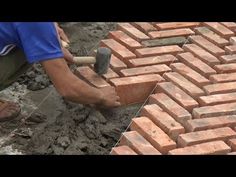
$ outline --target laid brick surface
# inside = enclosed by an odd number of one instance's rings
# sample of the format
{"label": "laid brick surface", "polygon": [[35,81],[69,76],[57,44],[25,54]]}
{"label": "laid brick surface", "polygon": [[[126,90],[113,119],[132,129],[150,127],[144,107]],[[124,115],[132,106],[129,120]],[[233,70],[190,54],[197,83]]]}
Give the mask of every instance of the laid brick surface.
{"label": "laid brick surface", "polygon": [[235,30],[236,28],[236,23],[234,22],[222,22],[220,23],[231,30]]}
{"label": "laid brick surface", "polygon": [[149,104],[155,104],[159,105],[162,109],[172,116],[176,121],[180,123],[184,126],[187,120],[190,120],[192,117],[190,113],[185,109],[173,100],[170,97],[163,93],[156,93],[158,94],[154,94],[149,97]]}
{"label": "laid brick surface", "polygon": [[157,84],[157,88],[155,89],[155,93],[164,93],[166,94],[179,104],[189,111],[191,112],[193,108],[198,107],[198,102],[196,101],[182,90],[171,82],[165,82]]}
{"label": "laid brick surface", "polygon": [[120,101],[122,105],[126,105],[136,103],[140,103],[145,101],[146,99],[151,93],[155,86],[158,82],[164,81],[164,80],[160,75],[156,74],[151,74],[147,75],[144,75],[128,77],[118,78],[111,79],[110,82],[113,86],[115,86],[117,94],[120,96]]}
{"label": "laid brick surface", "polygon": [[207,106],[196,108],[194,108],[192,114],[194,118],[202,118],[218,116],[228,115],[232,115],[236,113],[236,103],[228,103],[224,104],[220,104],[212,106]]}
{"label": "laid brick surface", "polygon": [[96,87],[101,88],[106,86],[110,86],[110,84],[106,82],[103,78],[94,72],[91,68],[87,66],[82,66],[84,67],[79,67],[75,70],[75,74],[79,77],[86,81],[90,84]]}
{"label": "laid brick surface", "polygon": [[230,46],[226,46],[225,49],[226,53],[229,54],[236,54],[236,45],[232,45]]}
{"label": "laid brick surface", "polygon": [[236,37],[231,37],[230,39],[230,43],[233,45],[236,45]]}
{"label": "laid brick surface", "polygon": [[132,24],[132,25],[144,33],[148,34],[148,32],[152,31],[156,31],[157,30],[151,23],[145,22],[135,22],[130,24]]}
{"label": "laid brick surface", "polygon": [[236,63],[228,63],[230,64],[225,64],[217,65],[213,68],[219,73],[227,73],[236,72]]}
{"label": "laid brick surface", "polygon": [[225,74],[215,74],[210,76],[209,78],[213,83],[217,83],[228,82],[236,81],[236,73],[227,73]]}
{"label": "laid brick surface", "polygon": [[149,36],[148,36],[139,30],[129,23],[118,23],[117,25],[117,29],[123,31],[130,36],[136,40],[140,42],[140,41],[150,39]]}
{"label": "laid brick surface", "polygon": [[161,155],[161,153],[155,148],[144,138],[137,132],[135,131],[131,131],[127,132],[124,132],[122,138],[121,136],[120,145],[124,145],[128,146],[132,149],[137,153],[143,155]]}
{"label": "laid brick surface", "polygon": [[192,53],[188,52],[184,53],[182,53],[177,55],[177,57],[180,61],[196,71],[200,74],[206,77],[207,79],[210,75],[215,74],[216,74],[216,72],[213,68],[209,66],[198,58],[193,55]]}
{"label": "laid brick surface", "polygon": [[223,127],[229,127],[233,128],[236,124],[236,116],[234,115],[229,115],[227,116],[209,117],[210,118],[196,119],[188,120],[185,127],[187,132],[190,132],[211,129]]}
{"label": "laid brick surface", "polygon": [[236,151],[236,138],[232,139],[231,138],[228,142],[228,144],[233,151]]}
{"label": "laid brick surface", "polygon": [[195,34],[195,32],[188,28],[184,28],[180,29],[167,30],[161,31],[152,31],[147,34],[153,39],[158,38],[174,37],[179,36],[187,36]]}
{"label": "laid brick surface", "polygon": [[207,142],[219,140],[226,141],[230,139],[231,138],[236,138],[236,132],[231,129],[232,128],[226,127],[222,127],[224,128],[219,128],[215,129],[192,132],[184,134],[179,135],[178,140],[177,142],[180,147],[182,147],[194,145]]}
{"label": "laid brick surface", "polygon": [[167,55],[164,55],[148,57],[133,59],[129,60],[127,64],[128,64],[129,67],[135,67],[146,66],[160,64],[164,64],[169,65],[171,63],[178,61],[178,59],[174,56],[169,54],[165,54]]}
{"label": "laid brick surface", "polygon": [[176,141],[179,135],[180,134],[185,133],[185,130],[183,126],[179,123],[175,121],[175,119],[170,116],[170,115],[157,105],[155,104],[150,104],[152,105],[147,105],[142,108],[141,112],[141,116],[143,116],[147,117],[151,120],[167,134],[174,140]]}
{"label": "laid brick surface", "polygon": [[199,25],[201,23],[197,22],[170,22],[166,23],[159,23],[155,24],[156,28],[160,30],[174,29],[181,28],[186,28],[195,27]]}
{"label": "laid brick surface", "polygon": [[185,44],[183,47],[184,50],[188,52],[190,52],[201,60],[207,64],[211,66],[213,66],[220,63],[221,62],[217,59],[218,58],[214,56],[202,48],[195,44]]}
{"label": "laid brick surface", "polygon": [[235,63],[236,61],[236,54],[232,54],[234,55],[223,55],[218,58],[224,63]]}
{"label": "laid brick surface", "polygon": [[162,75],[163,73],[171,71],[171,68],[164,64],[159,64],[161,65],[155,65],[140,67],[136,68],[132,68],[124,69],[120,71],[122,77],[123,76],[125,77],[130,76],[140,75],[149,74],[160,74]]}
{"label": "laid brick surface", "polygon": [[234,35],[234,32],[229,29],[223,25],[217,22],[204,22],[204,26],[205,25],[213,31],[218,34],[227,39],[228,38],[229,38]]}
{"label": "laid brick surface", "polygon": [[198,86],[198,87],[202,87],[202,86],[210,84],[210,81],[208,79],[201,75],[197,72],[186,65],[182,63],[174,63],[170,65],[170,67],[173,71],[177,72],[183,76],[194,84]]}
{"label": "laid brick surface", "polygon": [[198,98],[200,96],[205,95],[204,91],[195,85],[191,82],[186,79],[181,75],[179,73],[173,72],[169,72],[171,73],[166,73],[163,75],[164,79],[168,80],[166,81],[170,81],[172,82],[178,86],[188,94],[194,98]]}
{"label": "laid brick surface", "polygon": [[155,39],[143,41],[141,44],[146,47],[151,47],[162,46],[173,45],[177,45],[181,47],[182,47],[183,44],[189,43],[189,42],[186,37],[180,36],[176,37],[171,37],[165,38]]}
{"label": "laid brick surface", "polygon": [[223,47],[229,44],[229,41],[225,39],[219,35],[215,33],[206,27],[197,27],[199,28],[195,28],[195,32],[198,34],[202,35],[204,37],[208,40],[216,45],[220,46],[218,47]]}
{"label": "laid brick surface", "polygon": [[191,36],[189,37],[190,41],[191,41],[196,44],[198,45],[213,55],[217,57],[218,57],[225,54],[225,51],[219,47],[214,44],[203,37],[199,35],[194,35],[196,36]]}
{"label": "laid brick surface", "polygon": [[137,153],[135,153],[132,149],[127,146],[120,146],[112,148],[112,150],[110,154],[113,155],[137,155]]}
{"label": "laid brick surface", "polygon": [[190,146],[182,148],[180,148],[169,151],[168,155],[210,155],[225,154],[229,153],[231,149],[230,148],[225,142],[221,141],[214,141],[212,142],[203,143],[196,145]]}
{"label": "laid brick surface", "polygon": [[227,93],[230,92],[236,92],[236,82],[228,82],[226,83],[219,83],[208,85],[203,87],[204,90],[208,95],[213,94]]}
{"label": "laid brick surface", "polygon": [[175,149],[176,147],[176,143],[163,131],[157,126],[149,119],[146,117],[141,117],[137,118],[133,118],[132,121],[130,128],[132,131],[136,131],[140,134],[154,146],[152,147],[154,147],[163,154],[167,154],[169,150]]}
{"label": "laid brick surface", "polygon": [[108,83],[110,79],[114,78],[118,78],[120,76],[118,74],[111,69],[109,68],[107,73],[102,75],[104,79],[105,79]]}
{"label": "laid brick surface", "polygon": [[136,49],[135,54],[139,57],[146,57],[158,55],[171,54],[175,55],[181,52],[183,52],[183,49],[176,45],[169,45],[171,46],[166,46],[156,47],[146,48]]}
{"label": "laid brick surface", "polygon": [[127,67],[127,65],[119,59],[113,55],[112,54],[110,62],[110,66],[113,71],[118,72],[122,69],[128,68]]}

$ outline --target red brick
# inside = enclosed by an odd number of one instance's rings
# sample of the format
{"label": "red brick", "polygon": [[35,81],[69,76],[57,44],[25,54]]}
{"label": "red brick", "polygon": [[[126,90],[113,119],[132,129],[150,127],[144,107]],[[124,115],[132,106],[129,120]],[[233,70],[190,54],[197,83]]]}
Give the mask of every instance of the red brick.
{"label": "red brick", "polygon": [[234,22],[222,22],[220,23],[231,30],[235,30],[236,28],[236,23]]}
{"label": "red brick", "polygon": [[187,110],[191,112],[193,108],[198,107],[198,103],[191,97],[182,90],[173,84],[174,83],[168,82],[158,83],[155,92],[158,93],[162,93],[162,92],[166,94],[179,104],[185,108]]}
{"label": "red brick", "polygon": [[192,29],[187,28],[184,28],[180,29],[167,30],[161,31],[152,31],[147,34],[153,39],[158,38],[174,37],[179,36],[187,36],[195,34],[196,33],[191,30]]}
{"label": "red brick", "polygon": [[197,119],[201,118],[212,117],[218,116],[231,115],[236,113],[236,103],[225,103],[227,104],[222,104],[211,106],[207,106],[196,108],[194,108],[192,113],[193,117]]}
{"label": "red brick", "polygon": [[100,76],[96,73],[90,68],[87,66],[82,66],[84,67],[79,67],[75,70],[75,74],[79,77],[81,78],[90,84],[94,86],[99,88],[107,86],[110,86],[110,84],[109,84]]}
{"label": "red brick", "polygon": [[189,52],[185,52],[187,53],[182,53],[177,55],[177,57],[180,61],[184,63],[188,66],[196,71],[207,78],[211,75],[214,74],[216,74],[216,71],[209,66],[203,62],[198,58],[194,56]]}
{"label": "red brick", "polygon": [[233,45],[236,45],[236,37],[231,37],[230,39],[230,43]]}
{"label": "red brick", "polygon": [[189,67],[182,63],[174,63],[170,65],[171,69],[176,72],[177,72],[182,75],[187,79],[199,87],[201,87],[205,85],[207,85],[211,82],[203,76],[201,75],[200,74]]}
{"label": "red brick", "polygon": [[236,82],[229,82],[225,83],[219,83],[208,85],[203,87],[204,91],[209,95],[214,94],[218,94],[231,92],[235,92],[236,90]]}
{"label": "red brick", "polygon": [[105,74],[103,74],[103,78],[108,82],[108,81],[113,78],[117,78],[120,76],[118,74],[111,69],[109,68],[107,73]]}
{"label": "red brick", "polygon": [[146,117],[142,117],[138,118],[133,118],[132,121],[130,128],[132,131],[136,131],[140,134],[154,146],[152,147],[154,147],[163,154],[167,154],[169,150],[175,149],[176,148],[176,144],[167,134],[154,124],[151,120]]}
{"label": "red brick", "polygon": [[178,140],[177,142],[180,147],[182,147],[194,145],[207,142],[220,140],[225,141],[226,141],[231,138],[235,138],[236,136],[236,132],[231,129],[232,128],[226,127],[222,127],[224,128],[220,128],[214,129],[201,131],[193,132],[188,133],[179,135]]}
{"label": "red brick", "polygon": [[236,63],[236,54],[232,55],[226,55],[220,56],[220,60],[224,63]]}
{"label": "red brick", "polygon": [[205,27],[197,27],[199,28],[195,28],[195,32],[198,34],[199,34],[203,36],[208,40],[216,45],[219,45],[217,46],[223,47],[229,44],[229,41],[228,41],[212,31]]}
{"label": "red brick", "polygon": [[150,104],[152,105],[147,105],[142,108],[141,115],[142,116],[148,117],[150,119],[159,127],[166,133],[174,140],[176,141],[179,134],[185,133],[185,130],[183,126],[179,123],[174,120],[168,113],[163,111],[159,106],[155,104]]}
{"label": "red brick", "polygon": [[120,146],[112,148],[112,150],[110,154],[113,155],[137,155],[132,149],[127,146]]}
{"label": "red brick", "polygon": [[232,46],[227,46],[226,45],[225,50],[227,54],[232,54],[230,55],[235,54],[236,54],[236,45],[230,45]]}
{"label": "red brick", "polygon": [[228,142],[228,144],[233,151],[236,151],[236,139],[230,139]]}
{"label": "red brick", "polygon": [[196,44],[203,48],[213,55],[217,57],[221,56],[219,55],[224,55],[225,53],[225,51],[219,47],[209,41],[203,37],[199,35],[194,35],[196,36],[191,36],[189,37],[190,41],[191,41]]}
{"label": "red brick", "polygon": [[215,141],[211,142],[203,143],[196,145],[190,146],[169,151],[168,155],[215,155],[226,154],[230,152],[230,147],[226,145],[223,141]]}
{"label": "red brick", "polygon": [[131,23],[131,24],[141,31],[147,34],[148,32],[152,31],[156,31],[157,30],[151,23],[143,22],[134,22],[136,23]]}
{"label": "red brick", "polygon": [[226,74],[217,74],[211,75],[209,79],[214,83],[216,83],[229,82],[236,81],[236,73],[228,73]]}
{"label": "red brick", "polygon": [[178,61],[178,59],[172,55],[168,54],[164,55],[158,56],[156,56],[141,58],[133,59],[129,60],[127,64],[129,65],[127,66],[134,67],[147,66],[157,64],[165,64],[169,65],[169,64],[174,62],[177,61]]}
{"label": "red brick", "polygon": [[155,65],[140,67],[136,68],[132,68],[124,69],[120,71],[121,75],[122,76],[126,76],[124,77],[131,76],[139,75],[150,74],[161,74],[161,75],[166,72],[171,71],[171,70],[168,66],[164,64],[159,64],[161,65]]}
{"label": "red brick", "polygon": [[136,49],[136,50],[135,54],[139,57],[147,57],[151,56],[167,54],[171,54],[176,55],[178,53],[183,51],[184,50],[177,45],[169,45],[171,46],[166,46],[156,47],[146,48]]}
{"label": "red brick", "polygon": [[166,23],[157,23],[155,26],[158,28],[156,29],[163,30],[170,29],[185,28],[195,27],[199,25],[201,23],[197,22],[170,22]]}
{"label": "red brick", "polygon": [[122,136],[120,141],[120,145],[126,145],[133,149],[136,153],[143,155],[161,155],[161,153],[156,149],[144,138],[137,132],[135,131],[130,131],[128,132],[124,132]]}
{"label": "red brick", "polygon": [[236,102],[236,92],[234,92],[232,93],[218,94],[206,96],[203,96],[199,97],[199,102],[201,106],[212,105],[227,103]]}
{"label": "red brick", "polygon": [[110,80],[111,84],[116,87],[116,90],[119,96],[120,96],[120,100],[123,105],[126,104],[126,105],[135,103],[139,103],[144,102],[151,93],[158,81],[159,82],[160,82],[164,80],[160,75],[156,74],[151,74],[149,75],[145,75],[129,77],[119,78],[115,78]]}
{"label": "red brick", "polygon": [[226,116],[210,117],[209,118],[197,119],[188,120],[186,123],[186,130],[192,132],[199,131],[203,130],[212,129],[223,127],[231,127],[231,128],[235,126],[236,124],[236,116],[234,115],[230,115]]}
{"label": "red brick", "polygon": [[141,48],[142,46],[141,44],[123,32],[121,31],[110,31],[109,34],[109,38],[112,38],[119,42],[130,50],[133,51],[134,49]]}
{"label": "red brick", "polygon": [[186,79],[181,75],[175,72],[170,72],[172,73],[166,73],[162,76],[168,81],[171,81],[172,82],[181,88],[181,89],[194,98],[198,98],[200,96],[205,95],[204,91],[195,85],[191,82]]}
{"label": "red brick", "polygon": [[132,25],[128,23],[118,23],[117,25],[117,29],[122,31],[124,32],[136,40],[140,42],[143,40],[147,40],[150,39],[148,36],[136,28]]}
{"label": "red brick", "polygon": [[170,98],[170,97],[163,93],[157,93],[159,94],[154,94],[149,97],[149,104],[157,104],[165,111],[173,117],[176,121],[180,123],[184,126],[184,125],[188,119],[189,121],[192,118],[190,113],[185,109]]}
{"label": "red brick", "polygon": [[100,45],[101,47],[105,47],[110,48],[114,55],[120,59],[122,59],[124,62],[129,59],[136,58],[136,55],[129,50],[124,46],[122,45],[118,42],[113,39],[103,39],[105,40],[101,40]]}
{"label": "red brick", "polygon": [[215,65],[214,69],[219,73],[227,73],[236,72],[236,63],[231,63],[227,64]]}
{"label": "red brick", "polygon": [[204,25],[205,25],[213,31],[218,34],[225,38],[228,38],[234,35],[234,32],[227,28],[221,24],[217,22],[205,22]]}
{"label": "red brick", "polygon": [[183,47],[184,50],[192,53],[197,57],[207,64],[211,66],[213,66],[220,63],[220,61],[214,56],[205,50],[195,44],[185,44]]}
{"label": "red brick", "polygon": [[112,54],[110,62],[110,66],[115,72],[119,72],[122,68],[123,69],[127,68],[127,65],[119,59],[113,55]]}

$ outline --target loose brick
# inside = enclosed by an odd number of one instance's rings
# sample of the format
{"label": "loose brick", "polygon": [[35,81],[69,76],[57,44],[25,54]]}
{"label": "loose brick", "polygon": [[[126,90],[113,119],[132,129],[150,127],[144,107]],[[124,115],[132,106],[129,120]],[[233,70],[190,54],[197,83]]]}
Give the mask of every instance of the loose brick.
{"label": "loose brick", "polygon": [[165,82],[157,84],[157,87],[155,91],[157,93],[162,93],[162,92],[166,94],[179,104],[189,111],[191,112],[193,108],[198,107],[198,103],[191,97],[182,90],[173,84],[174,83],[168,82]]}
{"label": "loose brick", "polygon": [[235,92],[236,90],[236,82],[229,82],[225,83],[219,83],[208,85],[203,87],[203,90],[209,95],[214,94],[218,94],[231,92]]}
{"label": "loose brick", "polygon": [[122,68],[123,69],[127,68],[127,65],[119,59],[113,55],[111,57],[110,64],[111,70],[112,68],[115,72],[119,72]]}
{"label": "loose brick", "polygon": [[227,46],[226,45],[225,50],[227,54],[232,54],[230,55],[235,54],[236,54],[236,45],[230,45],[232,46]]}
{"label": "loose brick", "polygon": [[203,62],[198,58],[194,56],[189,52],[185,52],[187,53],[182,53],[177,55],[177,57],[180,61],[184,63],[188,66],[207,78],[211,75],[214,74],[216,74],[216,71],[205,63]]}
{"label": "loose brick", "polygon": [[118,42],[113,39],[103,39],[105,40],[101,40],[100,45],[101,47],[105,47],[110,48],[114,55],[119,58],[123,60],[124,62],[129,59],[136,58],[136,55],[129,50],[124,46],[122,45]]}
{"label": "loose brick", "polygon": [[230,39],[230,43],[233,45],[236,45],[236,37],[231,37]]}
{"label": "loose brick", "polygon": [[193,54],[207,64],[211,66],[213,66],[220,63],[220,61],[214,56],[205,50],[195,44],[185,44],[183,47],[183,48],[185,51],[193,53]]}
{"label": "loose brick", "polygon": [[215,155],[226,154],[230,152],[230,147],[222,141],[212,141],[214,142],[209,142],[200,144],[177,149],[169,151],[168,155]]}
{"label": "loose brick", "polygon": [[140,43],[146,47],[151,47],[162,46],[173,45],[177,45],[181,47],[182,47],[183,44],[188,43],[189,43],[189,42],[186,37],[185,37],[179,36],[181,37],[171,37],[167,38],[155,39],[143,41],[144,42]]}
{"label": "loose brick", "polygon": [[146,48],[136,49],[135,54],[139,57],[146,57],[158,55],[171,54],[176,55],[178,53],[183,51],[183,49],[176,45],[172,45],[170,46],[164,46],[158,47]]}
{"label": "loose brick", "polygon": [[236,124],[236,115],[229,115],[227,116],[209,117],[210,118],[196,119],[188,120],[185,127],[188,132],[192,132],[204,130],[211,129],[219,128],[224,127],[231,127],[231,128],[235,126]]}
{"label": "loose brick", "polygon": [[161,153],[156,149],[144,138],[137,132],[135,131],[130,131],[128,132],[124,132],[122,136],[120,141],[120,145],[126,145],[133,149],[136,153],[143,155],[161,155]]}
{"label": "loose brick", "polygon": [[160,64],[164,64],[168,65],[173,62],[178,61],[178,59],[172,55],[168,54],[165,54],[167,55],[156,56],[141,58],[133,59],[129,60],[127,64],[129,65],[127,66],[134,67],[147,66],[151,65]]}
{"label": "loose brick", "polygon": [[227,103],[236,102],[236,92],[234,92],[232,93],[218,94],[206,96],[203,96],[199,97],[199,102],[201,106],[212,105]]}
{"label": "loose brick", "polygon": [[217,65],[213,68],[219,73],[227,73],[236,72],[236,63],[228,63],[230,64],[225,64]]}
{"label": "loose brick", "polygon": [[178,140],[177,142],[180,147],[182,147],[194,145],[207,142],[220,140],[225,141],[226,141],[231,138],[235,138],[236,136],[236,132],[231,129],[232,128],[226,127],[222,127],[224,128],[220,128],[214,129],[201,131],[193,132],[188,133],[179,135]]}
{"label": "loose brick", "polygon": [[185,28],[192,28],[197,26],[201,23],[197,22],[169,22],[167,23],[158,23],[155,25],[157,29],[162,30],[170,29]]}
{"label": "loose brick", "polygon": [[163,154],[167,154],[168,152],[169,151],[176,148],[176,144],[167,134],[154,124],[151,120],[146,117],[141,117],[139,118],[134,118],[133,117],[132,122],[130,127],[132,131],[136,131],[140,134],[154,146],[152,147],[154,147]]}
{"label": "loose brick", "polygon": [[213,31],[218,34],[225,38],[229,38],[234,35],[234,32],[227,28],[221,24],[217,22],[205,22],[204,25],[205,25]]}
{"label": "loose brick", "polygon": [[150,39],[147,35],[142,32],[130,24],[128,23],[118,23],[117,25],[117,29],[122,31],[124,32],[136,40],[140,42],[140,41]]}
{"label": "loose brick", "polygon": [[120,96],[120,100],[121,104],[126,105],[135,103],[139,103],[144,102],[151,93],[158,81],[159,82],[164,81],[164,80],[160,75],[156,74],[149,74],[151,75],[146,75],[136,76],[130,77],[116,78],[110,80],[111,84],[116,87],[116,90],[119,96]]}
{"label": "loose brick", "polygon": [[172,37],[181,36],[187,36],[195,34],[195,32],[188,28],[184,28],[180,29],[167,30],[161,31],[152,31],[147,34],[153,39],[158,38]]}
{"label": "loose brick", "polygon": [[108,38],[112,38],[119,42],[130,50],[133,51],[135,50],[133,49],[141,48],[142,46],[141,44],[132,38],[128,36],[128,35],[121,31],[110,31],[108,36],[110,37]]}
{"label": "loose brick", "polygon": [[190,36],[189,40],[190,38],[190,42],[191,41],[196,44],[203,48],[210,53],[215,56],[218,57],[221,55],[224,55],[225,53],[225,51],[219,47],[209,41],[203,37],[199,35],[194,35],[196,36]]}
{"label": "loose brick", "polygon": [[228,142],[228,144],[233,151],[236,151],[236,139],[230,139]]}
{"label": "loose brick", "polygon": [[160,74],[162,75],[163,73],[171,71],[171,70],[168,66],[164,64],[159,64],[161,65],[155,65],[140,67],[136,68],[132,68],[124,69],[120,71],[122,77],[123,76],[125,77],[130,76],[140,75],[149,74]]}
{"label": "loose brick", "polygon": [[96,73],[90,68],[87,66],[82,66],[84,67],[79,67],[75,70],[75,74],[79,77],[81,78],[90,84],[96,87],[101,88],[106,86],[110,86],[110,84],[109,84],[100,76]]}
{"label": "loose brick", "polygon": [[186,79],[181,75],[180,74],[175,72],[170,72],[172,73],[166,73],[162,76],[168,81],[171,81],[172,82],[178,86],[188,94],[194,98],[198,98],[200,96],[205,95],[204,91],[195,85],[191,82]]}
{"label": "loose brick", "polygon": [[210,81],[203,76],[198,73],[189,67],[182,63],[174,63],[170,65],[171,69],[176,72],[177,72],[182,75],[187,79],[191,81],[193,83],[199,87],[203,87],[202,86],[210,84]]}
{"label": "loose brick", "polygon": [[135,153],[132,149],[127,146],[120,146],[112,148],[112,150],[110,154],[113,155],[137,155],[137,153]]}
{"label": "loose brick", "polygon": [[236,54],[232,55],[226,55],[220,56],[220,60],[224,63],[236,63]]}
{"label": "loose brick", "polygon": [[217,74],[211,75],[209,79],[212,81],[210,82],[216,83],[229,82],[236,81],[236,73],[229,73],[225,74]]}
{"label": "loose brick", "polygon": [[234,22],[222,22],[220,23],[231,30],[235,30],[236,28],[236,23]]}
{"label": "loose brick", "polygon": [[236,103],[225,103],[227,104],[222,104],[211,106],[207,106],[196,108],[194,108],[192,113],[193,117],[197,119],[201,118],[212,117],[218,116],[231,115],[236,113]]}
{"label": "loose brick", "polygon": [[157,30],[151,23],[143,22],[135,22],[130,24],[132,24],[132,25],[141,31],[147,34],[148,32],[152,31],[156,31]]}
{"label": "loose brick", "polygon": [[197,27],[199,28],[195,28],[195,32],[198,34],[199,34],[203,36],[208,40],[216,45],[221,46],[219,47],[223,47],[229,44],[229,41],[223,38],[217,34],[205,27]]}
{"label": "loose brick", "polygon": [[149,104],[157,104],[165,111],[173,117],[176,121],[180,123],[184,126],[187,120],[190,120],[192,117],[190,113],[185,109],[177,103],[170,98],[170,97],[163,93],[157,93],[159,94],[154,94],[149,97]]}
{"label": "loose brick", "polygon": [[150,119],[159,127],[172,138],[172,139],[176,141],[179,134],[185,133],[185,129],[184,128],[180,123],[176,122],[174,118],[171,117],[168,113],[163,111],[159,106],[155,104],[150,104],[152,105],[147,105],[142,108],[141,115],[142,116],[148,117]]}

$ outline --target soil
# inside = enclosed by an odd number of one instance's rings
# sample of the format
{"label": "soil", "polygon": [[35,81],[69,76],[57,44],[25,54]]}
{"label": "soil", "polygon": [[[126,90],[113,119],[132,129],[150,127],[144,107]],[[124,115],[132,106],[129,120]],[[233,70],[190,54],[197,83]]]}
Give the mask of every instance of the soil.
{"label": "soil", "polygon": [[[40,64],[34,64],[29,71],[19,78],[20,79],[8,88],[0,92],[0,97],[11,101],[15,101],[20,103],[22,110],[21,115],[12,121],[0,123],[0,154],[52,154],[59,155],[63,154],[84,155],[107,155],[119,140],[121,133],[125,131],[131,120],[135,116],[141,105],[134,105],[127,107],[122,107],[103,110],[99,110],[93,107],[67,102],[60,97],[43,70]],[[70,49],[73,54],[78,56],[89,55],[98,46],[98,42],[106,37],[107,33],[115,28],[115,23],[93,23],[71,22],[59,23],[68,36],[71,42]]]}

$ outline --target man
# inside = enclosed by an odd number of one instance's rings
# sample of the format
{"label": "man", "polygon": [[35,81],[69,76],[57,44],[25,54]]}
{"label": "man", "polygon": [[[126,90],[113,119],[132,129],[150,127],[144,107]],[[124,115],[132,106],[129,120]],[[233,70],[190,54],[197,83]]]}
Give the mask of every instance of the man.
{"label": "man", "polygon": [[[93,104],[101,105],[105,107],[114,107],[120,105],[119,98],[116,93],[114,87],[107,87],[99,89],[91,86],[86,83],[73,74],[69,68],[66,62],[73,62],[73,57],[69,51],[61,46],[61,39],[69,43],[69,41],[62,29],[55,23],[49,22],[30,22],[26,23],[20,22],[0,22],[0,90],[5,88],[15,81],[20,75],[26,71],[30,64],[37,62],[40,62],[57,90],[61,96],[70,101],[83,104]],[[16,117],[20,112],[20,106],[16,103],[15,103],[0,99],[0,121],[6,121]]]}

